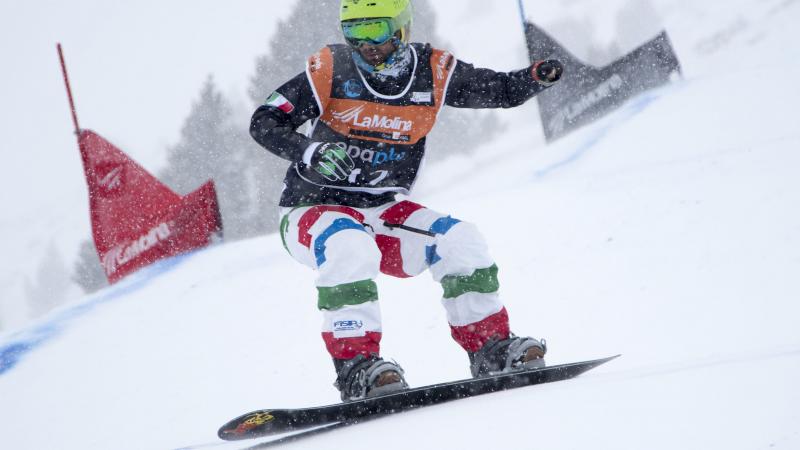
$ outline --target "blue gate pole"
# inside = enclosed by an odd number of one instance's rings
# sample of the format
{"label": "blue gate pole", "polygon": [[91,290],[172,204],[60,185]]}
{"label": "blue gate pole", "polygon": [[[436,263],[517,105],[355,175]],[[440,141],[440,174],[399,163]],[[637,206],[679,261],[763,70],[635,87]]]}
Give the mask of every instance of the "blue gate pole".
{"label": "blue gate pole", "polygon": [[523,0],[518,0],[518,2],[520,17],[523,28],[523,32],[526,33],[526,16],[524,7]]}

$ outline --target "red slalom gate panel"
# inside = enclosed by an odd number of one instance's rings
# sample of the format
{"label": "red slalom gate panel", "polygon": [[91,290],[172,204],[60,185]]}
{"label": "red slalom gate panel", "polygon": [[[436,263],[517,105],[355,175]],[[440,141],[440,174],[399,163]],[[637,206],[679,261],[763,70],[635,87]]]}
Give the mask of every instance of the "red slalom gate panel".
{"label": "red slalom gate panel", "polygon": [[89,188],[90,208],[93,236],[99,256],[109,282],[114,283],[129,274],[160,259],[184,253],[208,245],[215,235],[221,235],[222,225],[214,183],[210,181],[195,191],[183,197],[176,194],[111,143],[90,130],[80,130],[79,135],[79,146]]}

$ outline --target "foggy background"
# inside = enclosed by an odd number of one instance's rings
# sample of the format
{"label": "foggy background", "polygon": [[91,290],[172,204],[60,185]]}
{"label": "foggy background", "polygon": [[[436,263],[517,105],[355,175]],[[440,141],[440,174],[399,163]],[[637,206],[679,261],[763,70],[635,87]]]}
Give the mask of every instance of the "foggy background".
{"label": "foggy background", "polygon": [[[4,206],[0,226],[0,330],[14,329],[64,303],[106,285],[91,239],[86,188],[54,45],[63,42],[81,127],[96,130],[180,194],[192,191],[211,178],[216,184],[228,242],[276,231],[276,202],[287,163],[261,149],[248,136],[249,115],[275,88],[304,69],[306,58],[327,43],[342,42],[337,25],[338,1],[235,2],[226,3],[177,1],[166,3],[151,1],[114,5],[92,0],[64,3],[50,0],[0,5],[0,53],[5,70],[0,71],[2,158],[0,177]],[[517,1],[495,1],[416,0],[412,40],[452,50],[462,60],[498,70],[515,70],[528,65]],[[558,5],[526,4],[527,15],[590,64],[604,65],[655,34],[662,24],[650,2],[575,0]],[[514,111],[474,111],[446,108],[428,142],[428,162],[435,163],[455,154],[469,154],[506,131],[509,114],[527,114],[532,127],[539,127],[534,101]],[[475,49],[492,45],[491,58]]]}

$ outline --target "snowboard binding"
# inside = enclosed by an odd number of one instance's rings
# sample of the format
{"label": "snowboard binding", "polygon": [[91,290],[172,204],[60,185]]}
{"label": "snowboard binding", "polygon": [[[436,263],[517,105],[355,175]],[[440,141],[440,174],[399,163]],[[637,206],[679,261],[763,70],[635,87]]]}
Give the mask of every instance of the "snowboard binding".
{"label": "snowboard binding", "polygon": [[470,369],[474,378],[529,369],[541,368],[545,366],[544,356],[547,350],[545,339],[539,340],[529,337],[517,337],[512,334],[508,339],[500,340],[489,340],[479,351],[469,354],[471,364]]}

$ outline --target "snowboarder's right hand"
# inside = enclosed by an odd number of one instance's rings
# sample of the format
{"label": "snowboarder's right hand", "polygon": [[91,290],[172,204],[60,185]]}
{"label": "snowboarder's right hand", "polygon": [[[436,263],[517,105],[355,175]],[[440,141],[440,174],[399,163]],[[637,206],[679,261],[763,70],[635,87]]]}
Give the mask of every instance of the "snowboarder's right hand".
{"label": "snowboarder's right hand", "polygon": [[322,143],[315,148],[307,164],[314,170],[325,178],[330,181],[340,181],[348,179],[355,166],[354,162],[347,152],[346,148],[343,144],[331,143]]}

